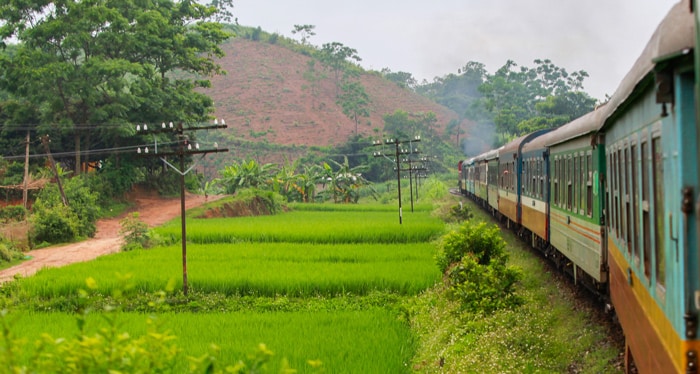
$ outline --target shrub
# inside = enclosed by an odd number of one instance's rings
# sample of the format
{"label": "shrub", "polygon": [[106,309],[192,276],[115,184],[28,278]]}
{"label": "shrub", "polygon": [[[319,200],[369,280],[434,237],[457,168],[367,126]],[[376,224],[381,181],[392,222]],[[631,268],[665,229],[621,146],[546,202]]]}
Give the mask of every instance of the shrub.
{"label": "shrub", "polygon": [[505,250],[506,244],[500,235],[500,230],[495,225],[490,227],[484,222],[474,223],[467,221],[456,231],[451,232],[443,236],[440,249],[436,258],[439,268],[446,276],[446,282],[449,289],[448,295],[462,303],[463,308],[473,311],[489,312],[500,308],[517,305],[521,302],[520,298],[514,294],[515,286],[522,276],[521,270],[507,266],[508,256]]}
{"label": "shrub", "polygon": [[24,220],[26,216],[27,210],[23,206],[19,205],[13,206],[7,206],[0,209],[0,221],[5,222],[17,221],[18,222]]}
{"label": "shrub", "polygon": [[123,252],[137,249],[144,249],[153,247],[155,244],[154,235],[148,227],[146,223],[140,220],[138,212],[134,212],[120,221],[121,228],[120,230],[120,234],[124,235],[124,243],[121,248]]}
{"label": "shrub", "polygon": [[30,243],[33,247],[42,242],[53,244],[73,241],[80,237],[93,237],[96,231],[96,221],[99,215],[98,194],[89,189],[86,177],[76,177],[66,180],[63,187],[69,207],[64,206],[58,187],[54,184],[47,185],[39,194],[32,208],[33,213],[31,220],[33,226],[29,234]]}
{"label": "shrub", "polygon": [[32,226],[29,232],[29,240],[32,247],[36,247],[39,243],[63,243],[73,241],[77,236],[78,232],[76,218],[66,209],[55,208],[50,210],[43,210],[36,213],[31,217]]}

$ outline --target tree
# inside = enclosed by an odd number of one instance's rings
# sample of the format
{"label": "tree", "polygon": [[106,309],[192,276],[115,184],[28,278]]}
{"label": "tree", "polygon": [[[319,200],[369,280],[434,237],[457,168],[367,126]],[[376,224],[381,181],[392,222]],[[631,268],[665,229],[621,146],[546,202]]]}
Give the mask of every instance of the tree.
{"label": "tree", "polygon": [[313,30],[315,29],[315,25],[310,25],[306,24],[308,25],[294,25],[294,29],[292,30],[292,34],[295,34],[299,33],[300,35],[300,40],[302,45],[307,45],[307,40],[312,36],[316,35],[316,34]]}
{"label": "tree", "polygon": [[347,156],[342,164],[331,160],[332,163],[336,165],[338,169],[334,170],[328,163],[323,163],[323,175],[327,184],[327,188],[324,192],[331,195],[335,203],[357,203],[360,197],[360,188],[371,184],[362,176],[362,172],[366,169],[366,165],[360,165],[353,168],[348,163]]}
{"label": "tree", "polygon": [[368,107],[370,103],[370,99],[360,82],[345,82],[342,86],[342,93],[339,97],[337,102],[342,108],[343,113],[355,123],[355,135],[358,135],[358,126],[360,117],[369,117],[370,113]]}
{"label": "tree", "polygon": [[583,81],[588,75],[585,71],[578,71],[570,74],[547,59],[543,60],[537,59],[535,68],[520,67],[514,62],[510,60],[480,86],[479,91],[483,94],[482,105],[491,113],[496,129],[502,136],[502,141],[539,129],[556,127],[592,110],[596,101],[582,91]]}
{"label": "tree", "polygon": [[[33,1],[9,0],[0,5],[0,38],[4,45],[11,37],[20,41],[14,54],[0,56],[0,87],[22,104],[15,109],[36,112],[37,130],[50,134],[55,147],[74,147],[76,175],[81,169],[81,152],[89,151],[94,145],[109,140],[113,144],[101,146],[107,147],[133,135],[133,124],[162,122],[165,116],[177,121],[203,121],[212,110],[213,104],[209,98],[194,89],[210,85],[208,79],[196,80],[180,74],[175,78],[173,72],[183,72],[205,77],[222,73],[220,66],[214,63],[213,58],[224,56],[219,44],[231,35],[218,23],[205,21],[218,15],[219,9],[189,1],[159,0],[130,1],[104,0],[82,1]],[[231,0],[218,0],[217,4],[227,5]]]}
{"label": "tree", "polygon": [[386,79],[391,81],[395,83],[402,88],[415,89],[417,84],[416,80],[411,73],[399,71],[400,72],[393,72],[388,68],[382,68],[381,73]]}
{"label": "tree", "polygon": [[326,77],[324,73],[320,70],[316,68],[316,60],[311,59],[307,63],[307,70],[303,74],[304,79],[309,82],[309,85],[304,87],[309,89],[312,97],[312,108],[315,108],[315,100],[319,94],[319,90],[320,82]]}
{"label": "tree", "polygon": [[458,69],[458,74],[450,74],[441,78],[435,78],[434,82],[419,87],[415,90],[421,94],[427,96],[458,113],[462,119],[465,117],[469,118],[468,111],[473,102],[481,97],[479,87],[486,81],[487,73],[483,63],[470,61],[464,66]]}
{"label": "tree", "polygon": [[262,188],[272,184],[274,175],[276,174],[276,165],[270,163],[261,165],[253,159],[239,163],[234,161],[232,165],[226,167],[220,172],[222,176],[216,183],[222,184],[227,194],[232,194],[240,189],[247,188]]}
{"label": "tree", "polygon": [[346,46],[338,42],[324,43],[318,54],[318,57],[321,63],[332,70],[334,75],[334,81],[336,85],[336,96],[338,96],[341,77],[351,63],[349,60],[361,61],[361,58],[357,54],[357,50]]}

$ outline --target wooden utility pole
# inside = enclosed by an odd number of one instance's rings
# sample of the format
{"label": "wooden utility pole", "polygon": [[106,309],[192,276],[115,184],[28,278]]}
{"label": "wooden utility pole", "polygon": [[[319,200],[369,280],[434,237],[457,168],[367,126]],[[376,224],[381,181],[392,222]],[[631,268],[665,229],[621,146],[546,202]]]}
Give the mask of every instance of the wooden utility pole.
{"label": "wooden utility pole", "polygon": [[[154,153],[150,153],[147,146],[142,153],[140,146],[136,152],[145,157],[158,157],[164,162],[164,167],[169,167],[180,174],[181,219],[182,270],[183,278],[183,294],[188,295],[189,288],[188,283],[187,260],[186,214],[185,193],[185,175],[193,169],[194,165],[185,171],[185,156],[197,154],[205,155],[209,153],[228,152],[228,149],[219,149],[217,144],[215,143],[214,149],[199,149],[199,145],[195,143],[194,149],[192,149],[192,145],[189,140],[189,136],[185,136],[185,131],[189,131],[215,129],[222,129],[227,127],[222,119],[221,126],[216,119],[213,126],[194,127],[184,128],[183,124],[181,123],[174,127],[171,121],[167,127],[164,122],[161,128],[153,128],[149,131],[145,123],[143,127],[143,131],[153,134],[158,133],[170,133],[175,134],[178,139],[178,144],[177,149],[159,153],[157,143],[154,144]],[[169,156],[177,156],[179,160],[179,169],[165,159]],[[137,128],[137,132],[142,131],[140,124]]]}
{"label": "wooden utility pole", "polygon": [[53,158],[50,151],[49,144],[50,140],[48,135],[42,137],[42,143],[44,146],[52,169],[57,180],[57,184],[59,189],[64,206],[68,207],[68,201],[64,192],[60,178]]}
{"label": "wooden utility pole", "polygon": [[28,173],[29,167],[29,154],[30,136],[30,132],[28,129],[26,137],[25,161],[24,170],[23,193],[23,207],[27,210],[28,200],[28,187],[29,171]]}

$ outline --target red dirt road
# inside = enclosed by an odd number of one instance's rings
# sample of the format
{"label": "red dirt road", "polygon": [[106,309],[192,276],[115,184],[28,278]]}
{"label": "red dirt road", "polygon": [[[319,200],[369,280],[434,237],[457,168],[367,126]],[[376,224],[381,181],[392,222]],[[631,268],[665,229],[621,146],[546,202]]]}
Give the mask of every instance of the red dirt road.
{"label": "red dirt road", "polygon": [[[57,267],[73,263],[91,260],[99,256],[111,253],[118,252],[124,240],[119,233],[121,217],[101,220],[97,222],[97,229],[95,237],[81,242],[34,250],[26,253],[33,258],[11,268],[0,271],[0,283],[12,280],[16,274],[26,277],[32,275],[42,268],[49,267]],[[136,207],[129,212],[139,212],[139,218],[151,227],[160,225],[172,219],[180,216],[181,210],[181,198],[167,199],[154,197],[135,198]],[[204,196],[187,194],[186,199],[186,209],[199,206],[209,201],[214,201],[224,196],[209,196],[207,200]]]}

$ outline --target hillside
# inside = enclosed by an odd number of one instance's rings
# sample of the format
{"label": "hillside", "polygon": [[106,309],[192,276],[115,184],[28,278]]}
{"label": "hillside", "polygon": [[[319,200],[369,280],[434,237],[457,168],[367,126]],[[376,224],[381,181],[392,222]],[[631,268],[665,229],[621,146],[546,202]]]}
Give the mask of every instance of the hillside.
{"label": "hillside", "polygon": [[[327,77],[321,81],[317,95],[313,95],[308,88],[309,82],[304,77],[308,62],[311,58],[281,46],[262,41],[258,42],[242,38],[234,38],[222,46],[227,56],[217,61],[228,74],[212,78],[212,87],[204,92],[215,100],[216,117],[225,119],[229,127],[226,131],[231,136],[251,141],[296,146],[326,146],[344,143],[355,131],[355,122],[346,117],[335,99],[335,85],[330,71],[325,73]],[[384,124],[382,117],[397,110],[403,110],[410,113],[432,111],[438,116],[438,131],[443,132],[450,121],[458,119],[458,115],[450,110],[408,90],[400,87],[376,74],[366,73],[359,78],[371,100],[370,118],[363,118],[357,130],[360,134],[379,138]]]}

